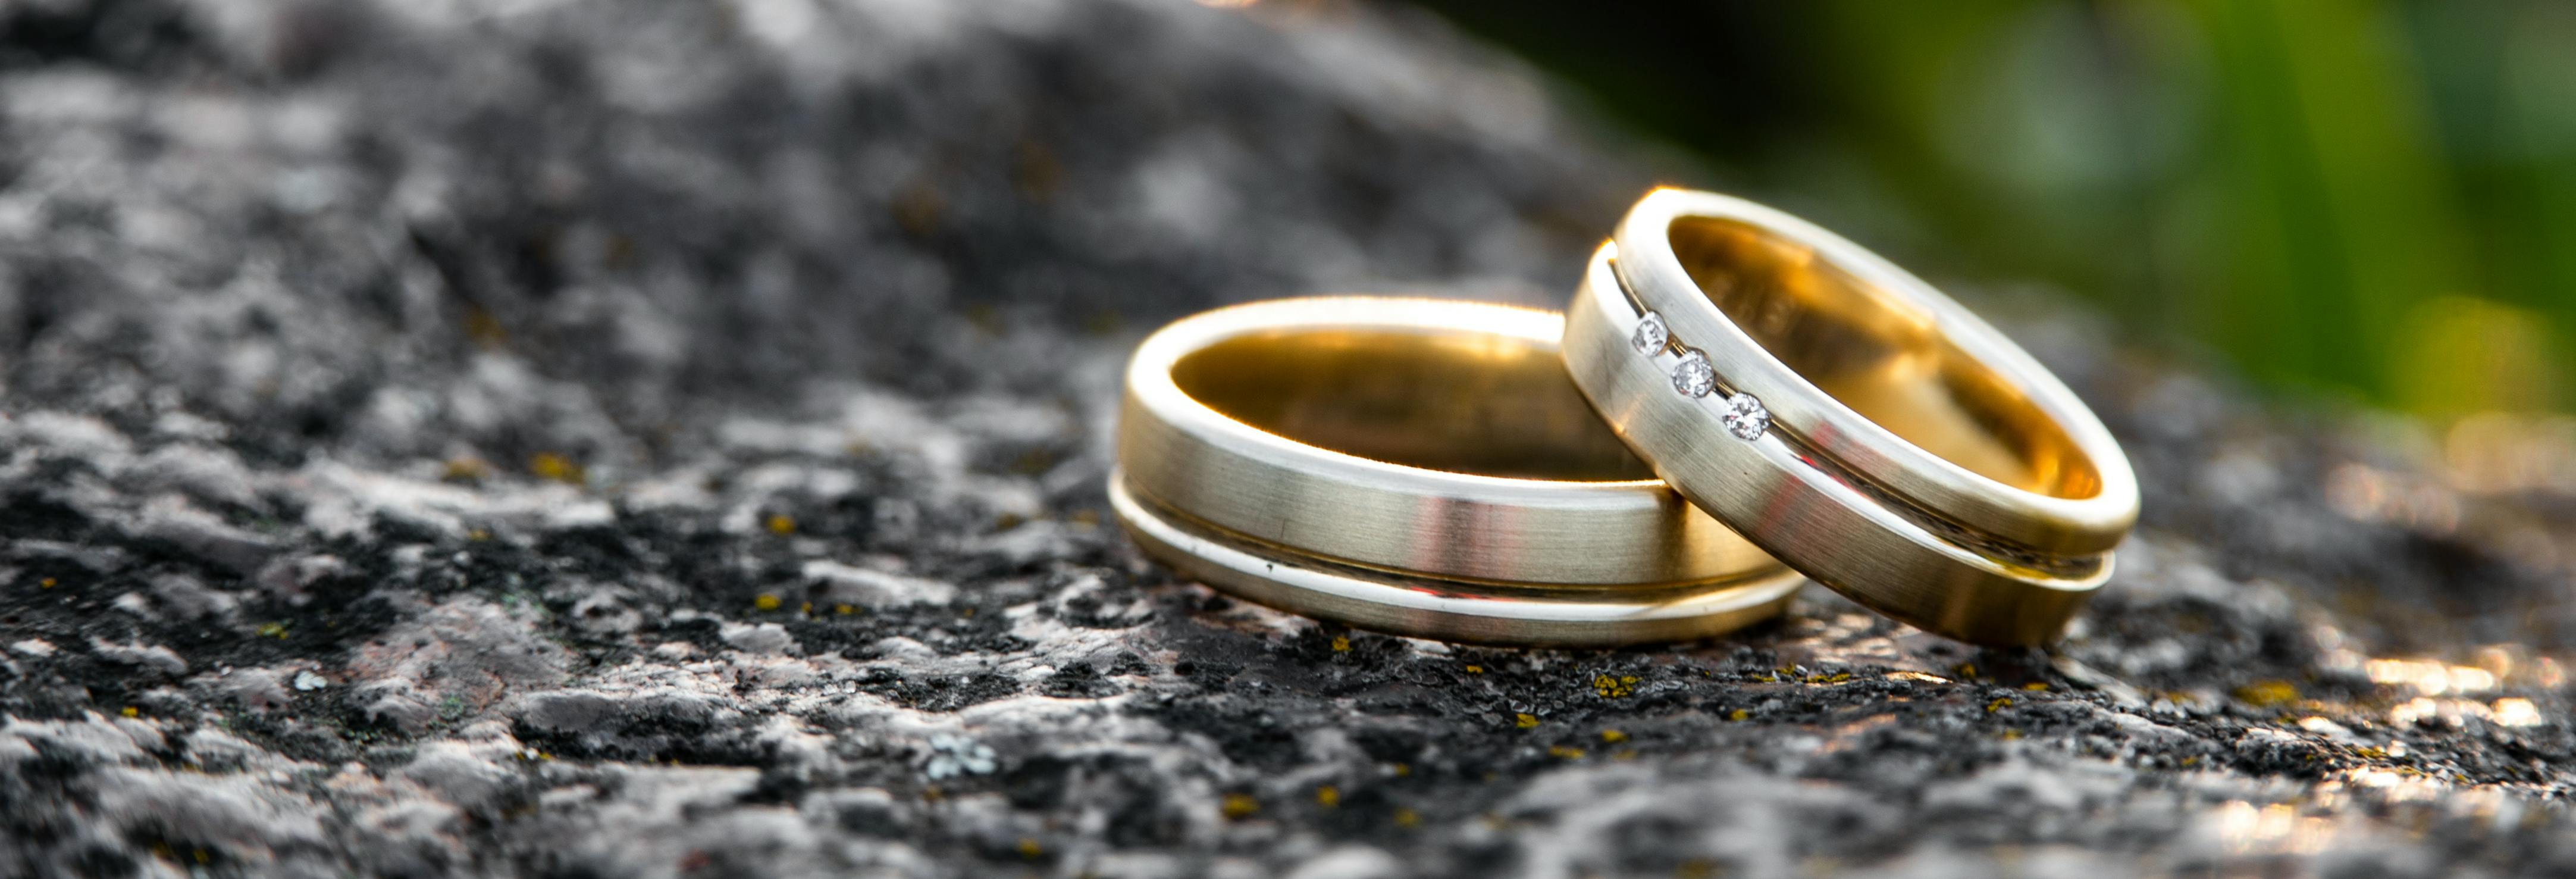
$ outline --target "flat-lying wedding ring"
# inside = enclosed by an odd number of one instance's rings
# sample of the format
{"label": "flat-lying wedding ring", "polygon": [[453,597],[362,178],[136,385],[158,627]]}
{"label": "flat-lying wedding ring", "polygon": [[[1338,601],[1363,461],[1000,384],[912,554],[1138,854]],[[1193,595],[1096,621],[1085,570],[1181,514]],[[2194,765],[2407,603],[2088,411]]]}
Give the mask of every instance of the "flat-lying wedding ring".
{"label": "flat-lying wedding ring", "polygon": [[2110,575],[2114,546],[2134,523],[2139,498],[2135,478],[2117,442],[2073,393],[2008,339],[1937,290],[1845,239],[1772,209],[1713,193],[1661,189],[1640,200],[1593,260],[1569,310],[1563,353],[1575,383],[1625,441],[1678,491],[1783,562],[1864,605],[1939,634],[1990,646],[2045,643]]}
{"label": "flat-lying wedding ring", "polygon": [[1549,312],[1472,302],[1361,297],[1322,297],[1261,302],[1210,311],[1172,323],[1141,343],[1127,370],[1110,491],[1113,511],[1145,551],[1218,589],[1287,610],[1401,634],[1492,643],[1593,646],[1706,637],[1775,615],[1803,580],[1680,499],[1602,425],[1565,376],[1557,346],[1563,319]]}

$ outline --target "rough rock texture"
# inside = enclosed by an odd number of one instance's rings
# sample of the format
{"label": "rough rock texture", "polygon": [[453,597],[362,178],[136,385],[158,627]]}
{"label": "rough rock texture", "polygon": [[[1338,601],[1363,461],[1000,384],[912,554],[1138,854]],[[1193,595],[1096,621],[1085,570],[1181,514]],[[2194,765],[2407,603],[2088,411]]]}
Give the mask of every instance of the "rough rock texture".
{"label": "rough rock texture", "polygon": [[1531,75],[1424,22],[1378,9],[1306,5],[1248,15],[1182,3],[905,0],[34,0],[0,14],[0,875],[774,876],[2041,875],[2563,875],[2576,867],[2564,674],[2573,501],[2563,492],[2460,493],[2407,425],[2262,407],[2223,384],[2115,352],[2103,327],[2042,301],[1995,300],[1994,311],[2105,412],[2148,483],[2148,516],[2115,584],[2053,653],[1977,654],[1811,593],[1794,618],[1729,641],[1605,654],[1477,649],[1344,631],[1227,600],[1146,563],[1100,516],[1115,367],[1143,328],[1201,305],[1255,296],[1413,285],[1547,303],[1650,172],[1650,160],[1563,112]]}

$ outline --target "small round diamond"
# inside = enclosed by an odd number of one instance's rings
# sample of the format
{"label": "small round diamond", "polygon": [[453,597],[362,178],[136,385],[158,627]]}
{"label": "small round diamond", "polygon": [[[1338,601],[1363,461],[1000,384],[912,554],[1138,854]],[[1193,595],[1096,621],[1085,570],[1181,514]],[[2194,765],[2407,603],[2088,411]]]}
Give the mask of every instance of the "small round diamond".
{"label": "small round diamond", "polygon": [[1695,349],[1684,353],[1680,361],[1673,369],[1671,375],[1673,385],[1676,391],[1688,397],[1705,397],[1713,391],[1715,386],[1713,369],[1703,354]]}
{"label": "small round diamond", "polygon": [[1732,434],[1742,440],[1750,441],[1758,439],[1765,434],[1770,424],[1770,415],[1762,403],[1750,394],[1736,392],[1725,399],[1721,418],[1724,426]]}
{"label": "small round diamond", "polygon": [[1630,338],[1631,345],[1640,353],[1651,356],[1662,352],[1667,346],[1670,338],[1668,328],[1658,313],[1649,311],[1643,317],[1636,326]]}

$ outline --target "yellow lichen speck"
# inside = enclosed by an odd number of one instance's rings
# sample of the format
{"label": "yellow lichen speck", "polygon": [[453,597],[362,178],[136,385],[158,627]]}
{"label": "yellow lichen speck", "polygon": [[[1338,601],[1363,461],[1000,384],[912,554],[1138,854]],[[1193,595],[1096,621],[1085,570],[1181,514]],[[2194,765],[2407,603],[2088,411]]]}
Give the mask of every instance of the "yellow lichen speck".
{"label": "yellow lichen speck", "polygon": [[768,531],[777,535],[791,535],[797,531],[797,523],[793,518],[783,514],[772,514],[765,519],[765,526]]}
{"label": "yellow lichen speck", "polygon": [[763,593],[755,597],[754,604],[756,609],[763,611],[772,611],[778,609],[782,604],[781,598],[775,594]]}
{"label": "yellow lichen speck", "polygon": [[128,718],[134,718],[138,717],[140,712],[138,707],[132,706],[126,706],[121,711],[122,716]]}
{"label": "yellow lichen speck", "polygon": [[282,640],[287,638],[287,628],[285,623],[273,621],[262,624],[255,629],[255,634],[261,637],[272,637]]}
{"label": "yellow lichen speck", "polygon": [[2295,686],[2286,681],[2278,680],[2265,680],[2248,684],[2236,689],[2235,694],[2238,699],[2255,707],[2271,707],[2291,703],[2299,697]]}
{"label": "yellow lichen speck", "polygon": [[490,476],[491,466],[480,458],[466,456],[450,459],[444,463],[441,476],[443,481],[472,483],[482,481]]}
{"label": "yellow lichen speck", "polygon": [[480,347],[488,349],[500,347],[508,341],[508,333],[496,316],[480,306],[468,306],[464,315],[463,328],[467,336]]}
{"label": "yellow lichen speck", "polygon": [[1018,842],[1016,847],[1019,854],[1023,857],[1029,859],[1036,859],[1043,855],[1044,850],[1041,844],[1034,838],[1023,837]]}
{"label": "yellow lichen speck", "polygon": [[2013,704],[2013,700],[2009,697],[2000,697],[1987,704],[1985,710],[1991,713],[1998,711]]}
{"label": "yellow lichen speck", "polygon": [[1420,816],[1414,810],[1407,808],[1398,808],[1393,815],[1393,820],[1396,825],[1403,828],[1410,828],[1418,826],[1420,822]]}
{"label": "yellow lichen speck", "polygon": [[1619,698],[1633,695],[1635,685],[1639,679],[1634,676],[1613,676],[1602,674],[1595,677],[1593,685],[1597,695],[1604,698]]}
{"label": "yellow lichen speck", "polygon": [[1336,785],[1323,785],[1316,789],[1315,796],[1317,803],[1324,808],[1336,808],[1340,804],[1341,796]]}
{"label": "yellow lichen speck", "polygon": [[587,481],[584,467],[563,454],[551,452],[541,452],[530,457],[528,468],[532,474],[542,479],[578,485]]}
{"label": "yellow lichen speck", "polygon": [[835,604],[835,613],[841,615],[850,615],[854,613],[856,609],[852,604],[844,603]]}
{"label": "yellow lichen speck", "polygon": [[1626,741],[1629,737],[1623,731],[1612,729],[1605,729],[1600,733],[1600,737],[1604,743],[1615,744]]}
{"label": "yellow lichen speck", "polygon": [[1569,746],[1559,745],[1548,748],[1549,755],[1562,759],[1575,760],[1582,759],[1587,753],[1582,749]]}
{"label": "yellow lichen speck", "polygon": [[1350,639],[1346,636],[1337,636],[1332,640],[1331,645],[1332,649],[1336,652],[1348,652],[1351,648],[1351,644]]}
{"label": "yellow lichen speck", "polygon": [[1750,715],[1749,710],[1740,708],[1729,713],[1728,718],[1731,721],[1742,721],[1748,719]]}
{"label": "yellow lichen speck", "polygon": [[1485,670],[1481,665],[1469,664],[1463,667],[1465,672],[1471,674],[1483,674]]}
{"label": "yellow lichen speck", "polygon": [[1221,801],[1220,808],[1221,814],[1228,819],[1241,819],[1257,814],[1261,806],[1251,795],[1239,794],[1227,794]]}
{"label": "yellow lichen speck", "polygon": [[2049,690],[2049,685],[2043,682],[2032,682],[2024,685],[2021,689],[2034,692],[2041,692]]}
{"label": "yellow lichen speck", "polygon": [[1531,729],[1539,726],[1539,718],[1529,713],[1524,712],[1515,714],[1516,727],[1522,729]]}

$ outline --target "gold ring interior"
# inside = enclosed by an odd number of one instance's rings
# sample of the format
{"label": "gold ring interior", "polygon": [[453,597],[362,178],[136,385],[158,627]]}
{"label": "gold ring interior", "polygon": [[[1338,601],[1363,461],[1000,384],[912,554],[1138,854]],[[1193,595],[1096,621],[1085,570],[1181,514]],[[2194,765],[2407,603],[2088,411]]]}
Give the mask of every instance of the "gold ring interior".
{"label": "gold ring interior", "polygon": [[1182,392],[1211,410],[1260,430],[1315,447],[1401,466],[1494,477],[1569,482],[1653,481],[1657,476],[1595,414],[1568,377],[1554,346],[1492,333],[1294,327],[1226,338],[1183,356],[1172,366],[1171,379]]}
{"label": "gold ring interior", "polygon": [[1708,300],[1773,356],[1839,402],[1922,449],[1996,482],[2039,494],[2079,501],[2102,492],[2104,480],[2093,462],[2059,424],[2010,381],[1950,340],[1931,310],[1861,280],[1803,244],[1742,220],[1712,217],[1680,217],[1668,229],[1672,251]]}

